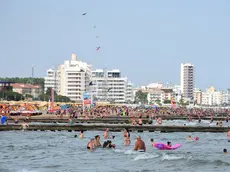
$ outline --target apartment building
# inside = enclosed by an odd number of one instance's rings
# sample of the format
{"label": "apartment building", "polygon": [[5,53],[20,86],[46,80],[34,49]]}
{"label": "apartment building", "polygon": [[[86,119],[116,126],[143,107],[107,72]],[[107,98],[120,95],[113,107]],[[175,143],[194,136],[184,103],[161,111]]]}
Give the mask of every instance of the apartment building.
{"label": "apartment building", "polygon": [[190,63],[182,63],[181,66],[181,91],[184,99],[187,100],[193,100],[194,98],[193,96],[195,80],[194,77],[194,65]]}
{"label": "apartment building", "polygon": [[82,101],[83,99],[83,95],[84,93],[89,91],[89,83],[91,82],[92,72],[92,66],[88,64],[77,59],[77,58],[76,54],[72,54],[72,59],[70,60],[64,61],[64,64],[59,65],[57,70],[49,70],[47,71],[47,75],[45,78],[45,90],[50,87],[54,88],[55,91],[60,95],[69,97],[71,100],[76,101]]}
{"label": "apartment building", "polygon": [[121,74],[120,70],[116,69],[112,70],[101,69],[97,69],[93,71],[92,72],[92,86],[91,90],[93,95],[97,100],[102,101],[108,101],[116,103],[123,103],[134,100],[132,84],[129,82],[127,77],[122,77]]}

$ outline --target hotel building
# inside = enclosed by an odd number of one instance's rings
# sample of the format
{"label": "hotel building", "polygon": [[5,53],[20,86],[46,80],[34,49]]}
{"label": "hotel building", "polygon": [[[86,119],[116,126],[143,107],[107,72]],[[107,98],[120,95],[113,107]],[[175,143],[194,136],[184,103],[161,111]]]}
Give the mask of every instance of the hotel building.
{"label": "hotel building", "polygon": [[195,85],[194,80],[195,82],[194,77],[194,65],[189,63],[182,63],[181,66],[181,91],[184,99],[187,100],[192,100],[194,99],[193,95],[194,89],[194,83]]}

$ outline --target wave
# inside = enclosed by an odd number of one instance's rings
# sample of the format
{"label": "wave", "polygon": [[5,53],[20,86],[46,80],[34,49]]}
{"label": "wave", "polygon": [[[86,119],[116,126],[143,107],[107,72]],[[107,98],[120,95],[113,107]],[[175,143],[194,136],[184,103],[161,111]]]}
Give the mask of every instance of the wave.
{"label": "wave", "polygon": [[16,172],[39,172],[37,171],[31,170],[23,169]]}
{"label": "wave", "polygon": [[230,166],[230,163],[220,160],[212,160],[198,159],[190,159],[190,160],[189,164],[193,166],[199,166],[210,165],[210,164],[214,166]]}
{"label": "wave", "polygon": [[123,149],[114,149],[114,152],[119,153],[123,153],[127,155],[138,154],[139,152],[131,150]]}
{"label": "wave", "polygon": [[140,160],[149,159],[157,158],[159,155],[155,155],[147,153],[143,153],[134,158],[134,161]]}
{"label": "wave", "polygon": [[177,156],[173,155],[163,154],[161,159],[162,161],[167,160],[176,160],[183,159],[186,157],[182,156]]}

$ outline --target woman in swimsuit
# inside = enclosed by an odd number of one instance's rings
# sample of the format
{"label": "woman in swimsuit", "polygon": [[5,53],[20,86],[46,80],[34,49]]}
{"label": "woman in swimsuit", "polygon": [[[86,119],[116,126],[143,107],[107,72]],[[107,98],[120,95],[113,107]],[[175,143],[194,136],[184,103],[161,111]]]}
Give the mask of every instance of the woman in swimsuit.
{"label": "woman in swimsuit", "polygon": [[87,145],[87,149],[93,150],[94,149],[95,149],[94,139],[93,137]]}
{"label": "woman in swimsuit", "polygon": [[131,142],[130,138],[130,134],[127,128],[126,130],[125,128],[124,132],[125,142],[125,146],[129,146]]}

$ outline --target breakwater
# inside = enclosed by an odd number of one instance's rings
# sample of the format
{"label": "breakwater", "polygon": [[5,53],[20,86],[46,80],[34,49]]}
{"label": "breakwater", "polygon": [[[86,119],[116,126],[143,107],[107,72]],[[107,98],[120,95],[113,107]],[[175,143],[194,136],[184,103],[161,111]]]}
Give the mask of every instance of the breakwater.
{"label": "breakwater", "polygon": [[[119,132],[124,130],[125,127],[131,131],[143,132],[144,131],[154,132],[157,131],[166,133],[171,132],[228,132],[230,129],[229,127],[216,127],[196,126],[161,126],[151,125],[135,126],[128,124],[79,124],[75,124],[71,125],[67,124],[63,125],[64,124],[42,124],[38,125],[29,125],[28,130],[29,131],[66,131],[73,132],[71,131],[92,130],[103,131],[107,128],[111,129],[109,130],[111,131],[115,131]],[[17,124],[13,124],[15,125],[0,125],[0,131],[21,130],[21,125]]]}

